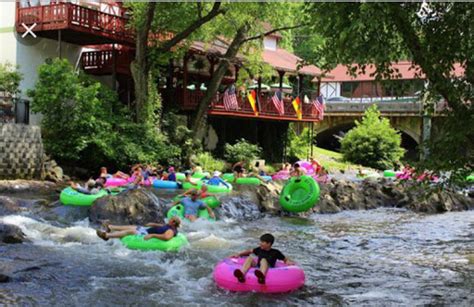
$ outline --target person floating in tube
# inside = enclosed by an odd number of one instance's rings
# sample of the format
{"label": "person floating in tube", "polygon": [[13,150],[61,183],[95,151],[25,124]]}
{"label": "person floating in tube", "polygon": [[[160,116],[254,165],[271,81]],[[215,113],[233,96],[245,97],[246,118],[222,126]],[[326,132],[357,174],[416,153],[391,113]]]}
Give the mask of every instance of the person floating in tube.
{"label": "person floating in tube", "polygon": [[[251,267],[258,267],[254,273],[258,280],[258,284],[265,284],[266,275],[269,268],[275,267],[276,261],[281,259],[286,265],[291,265],[295,264],[286,257],[278,250],[272,248],[274,241],[274,236],[268,233],[260,236],[260,246],[256,248],[244,251],[240,253],[232,255],[233,258],[248,256],[241,269],[237,269],[234,271],[234,275],[240,283],[244,283],[246,274]],[[250,254],[254,254],[259,258],[257,259],[253,258]]]}
{"label": "person floating in tube", "polygon": [[290,176],[293,177],[299,177],[305,175],[305,171],[302,169],[298,163],[295,163],[293,167],[294,169],[291,171]]}

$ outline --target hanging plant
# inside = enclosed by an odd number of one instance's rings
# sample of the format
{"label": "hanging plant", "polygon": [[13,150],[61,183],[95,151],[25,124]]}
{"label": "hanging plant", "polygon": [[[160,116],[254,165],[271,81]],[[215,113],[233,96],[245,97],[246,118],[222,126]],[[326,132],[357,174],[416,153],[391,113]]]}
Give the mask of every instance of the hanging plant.
{"label": "hanging plant", "polygon": [[205,64],[203,59],[201,58],[197,58],[195,62],[193,63],[193,67],[197,70],[199,71],[205,68]]}

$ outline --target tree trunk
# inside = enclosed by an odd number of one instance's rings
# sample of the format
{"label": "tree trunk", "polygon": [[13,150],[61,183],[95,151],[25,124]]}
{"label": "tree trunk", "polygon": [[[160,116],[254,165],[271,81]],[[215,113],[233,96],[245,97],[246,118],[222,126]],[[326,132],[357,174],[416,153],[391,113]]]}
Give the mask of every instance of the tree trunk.
{"label": "tree trunk", "polygon": [[248,24],[239,28],[227,50],[213,74],[205,94],[198,107],[192,126],[193,136],[194,140],[198,141],[201,143],[204,138],[205,134],[207,119],[207,113],[209,105],[216,94],[223,78],[228,68],[231,61],[235,59],[241,46],[245,41],[247,32],[249,28]]}
{"label": "tree trunk", "polygon": [[151,2],[147,4],[145,20],[136,30],[136,55],[134,60],[131,64],[131,71],[135,87],[135,121],[138,123],[144,123],[148,117],[146,105],[148,98],[148,90],[149,64],[147,57],[148,49],[148,37],[155,11],[156,6],[156,2]]}

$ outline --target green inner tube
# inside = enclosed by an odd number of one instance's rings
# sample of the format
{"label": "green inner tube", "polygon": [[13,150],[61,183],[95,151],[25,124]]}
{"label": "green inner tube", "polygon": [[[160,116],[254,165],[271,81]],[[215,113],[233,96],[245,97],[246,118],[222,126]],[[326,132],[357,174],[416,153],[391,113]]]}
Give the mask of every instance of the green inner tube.
{"label": "green inner tube", "polygon": [[154,238],[148,240],[144,240],[144,236],[140,235],[131,235],[123,237],[121,241],[123,245],[130,249],[137,250],[149,251],[153,250],[168,251],[179,251],[180,248],[188,243],[187,238],[183,234],[179,233],[174,237],[167,241],[162,240]]}
{"label": "green inner tube", "polygon": [[280,198],[280,203],[283,208],[287,211],[292,212],[302,212],[306,211],[311,208],[319,201],[320,191],[319,186],[313,178],[309,176],[301,176],[300,178],[294,177],[290,178],[286,185],[284,187],[281,193]]}
{"label": "green inner tube", "polygon": [[396,176],[396,172],[393,170],[384,170],[383,175],[385,177],[389,177],[387,178],[394,177]]}
{"label": "green inner tube", "polygon": [[208,172],[197,172],[193,174],[192,175],[191,177],[195,179],[201,179],[205,177],[209,177],[210,175],[210,173]]}
{"label": "green inner tube", "polygon": [[[79,192],[75,190],[70,187],[66,187],[60,194],[60,200],[64,205],[79,206],[91,206],[96,199],[109,195],[106,190],[102,189],[96,194],[84,194]],[[123,189],[112,190],[111,195],[116,195],[122,191]]]}
{"label": "green inner tube", "polygon": [[468,176],[467,175],[466,180],[469,182],[474,182],[474,174],[472,174]]}
{"label": "green inner tube", "polygon": [[180,172],[176,173],[176,180],[179,181],[184,181],[185,179],[185,174]]}
{"label": "green inner tube", "polygon": [[237,178],[237,179],[234,183],[234,174],[230,173],[226,173],[221,177],[225,180],[232,183],[244,185],[260,185],[261,183],[260,179],[259,179],[255,177],[247,177]]}
{"label": "green inner tube", "polygon": [[[206,204],[213,209],[219,206],[222,203],[214,196],[208,196],[204,198],[200,198],[198,199],[202,201]],[[183,196],[178,195],[172,199],[174,200],[172,201],[177,201],[182,199],[185,197]]]}
{"label": "green inner tube", "polygon": [[[184,217],[184,207],[181,203],[170,208],[167,213],[167,218],[169,219],[174,216],[177,216],[184,220],[189,221],[189,220]],[[215,221],[215,219],[211,218],[208,213],[207,209],[200,209],[198,212],[198,217],[201,218],[206,219],[210,221]]]}
{"label": "green inner tube", "polygon": [[[207,185],[209,194],[210,193],[226,193],[231,192],[232,188],[231,184],[230,187],[226,187],[222,185],[217,186],[215,185]],[[189,182],[187,182],[183,183],[183,189],[187,190],[192,189],[201,189],[202,184],[203,182],[202,181],[198,181],[196,184],[192,184]]]}

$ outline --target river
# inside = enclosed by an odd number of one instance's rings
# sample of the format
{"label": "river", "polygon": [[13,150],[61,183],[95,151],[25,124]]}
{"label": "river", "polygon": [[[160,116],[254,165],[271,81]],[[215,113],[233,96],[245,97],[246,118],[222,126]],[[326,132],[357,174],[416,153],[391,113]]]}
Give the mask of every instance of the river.
{"label": "river", "polygon": [[[4,268],[15,267],[16,272],[11,282],[0,285],[0,303],[10,305],[89,306],[136,305],[142,306],[173,305],[227,305],[231,304],[272,306],[279,305],[418,305],[422,304],[464,306],[474,306],[474,211],[427,215],[403,210],[386,208],[367,211],[347,211],[330,215],[313,214],[310,218],[265,216],[255,219],[243,215],[233,203],[227,203],[226,218],[214,223],[204,221],[186,225],[180,230],[188,236],[190,245],[178,253],[146,252],[127,250],[116,239],[105,242],[96,237],[94,229],[85,217],[66,222],[60,219],[39,217],[31,214],[2,216],[0,222],[18,225],[32,242],[0,246],[0,259]],[[213,266],[221,259],[233,253],[257,246],[259,235],[270,231],[277,238],[274,246],[298,263],[305,270],[306,282],[304,287],[292,293],[273,295],[253,293],[231,293],[217,288],[212,279]],[[68,208],[64,210],[81,210],[77,208]]]}

